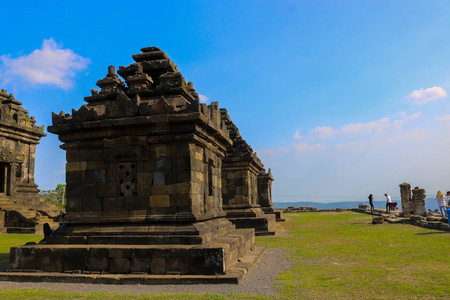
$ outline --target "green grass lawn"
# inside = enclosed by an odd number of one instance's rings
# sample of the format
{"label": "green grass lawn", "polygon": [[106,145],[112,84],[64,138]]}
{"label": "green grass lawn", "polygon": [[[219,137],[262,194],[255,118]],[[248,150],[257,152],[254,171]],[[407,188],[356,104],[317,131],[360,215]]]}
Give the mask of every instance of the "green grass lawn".
{"label": "green grass lawn", "polygon": [[[283,228],[289,233],[273,237],[258,237],[257,242],[266,244],[270,247],[286,248],[286,254],[293,263],[292,269],[279,276],[278,280],[280,284],[276,294],[276,298],[321,299],[442,299],[450,297],[450,233],[422,228],[405,224],[392,224],[372,225],[370,215],[347,212],[337,213],[333,212],[323,213],[300,213],[287,215],[289,222],[283,223]],[[73,293],[53,292],[42,290],[0,290],[0,299],[105,299],[123,299],[127,298],[140,299],[243,299],[244,295],[231,295],[225,296],[180,294],[176,295],[158,294],[134,295],[113,293]],[[26,241],[38,241],[41,236],[0,235],[0,257],[7,257],[8,247],[22,244]],[[244,298],[262,298],[248,295]]]}
{"label": "green grass lawn", "polygon": [[23,245],[28,242],[34,242],[38,243],[39,241],[43,239],[43,235],[25,234],[0,234],[0,271],[5,271],[9,263],[9,255],[10,247],[15,246]]}

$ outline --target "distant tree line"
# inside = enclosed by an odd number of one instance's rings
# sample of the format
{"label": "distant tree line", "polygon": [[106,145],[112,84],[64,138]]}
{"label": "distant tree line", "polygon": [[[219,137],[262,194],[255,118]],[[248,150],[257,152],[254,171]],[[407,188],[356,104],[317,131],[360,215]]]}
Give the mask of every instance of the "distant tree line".
{"label": "distant tree line", "polygon": [[56,188],[52,190],[42,190],[39,194],[47,201],[55,203],[55,205],[59,208],[60,208],[64,209],[66,204],[66,184],[57,184]]}

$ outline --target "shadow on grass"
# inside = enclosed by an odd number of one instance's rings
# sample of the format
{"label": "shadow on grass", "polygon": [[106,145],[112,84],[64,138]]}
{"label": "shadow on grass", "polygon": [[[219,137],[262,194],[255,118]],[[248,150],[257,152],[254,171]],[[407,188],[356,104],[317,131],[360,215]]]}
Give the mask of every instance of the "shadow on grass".
{"label": "shadow on grass", "polygon": [[416,233],[416,235],[429,235],[444,234],[450,234],[449,232],[441,231],[443,232],[430,232],[420,233]]}

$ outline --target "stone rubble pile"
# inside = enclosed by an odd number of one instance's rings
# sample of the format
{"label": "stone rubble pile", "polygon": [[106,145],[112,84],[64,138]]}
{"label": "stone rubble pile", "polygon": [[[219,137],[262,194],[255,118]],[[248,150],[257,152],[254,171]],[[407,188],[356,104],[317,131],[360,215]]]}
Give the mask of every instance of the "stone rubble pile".
{"label": "stone rubble pile", "polygon": [[306,212],[314,212],[318,211],[317,208],[311,207],[288,207],[283,209],[283,213],[289,213]]}

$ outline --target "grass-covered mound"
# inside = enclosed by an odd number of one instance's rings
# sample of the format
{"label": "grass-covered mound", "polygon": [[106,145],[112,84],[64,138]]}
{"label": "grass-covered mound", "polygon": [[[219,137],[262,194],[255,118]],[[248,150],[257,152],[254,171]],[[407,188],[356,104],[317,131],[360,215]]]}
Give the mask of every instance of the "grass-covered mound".
{"label": "grass-covered mound", "polygon": [[[394,224],[372,225],[370,215],[348,212],[330,213],[302,213],[286,215],[290,219],[282,225],[289,233],[273,237],[258,237],[257,242],[266,244],[270,247],[286,248],[286,253],[293,262],[292,269],[279,276],[279,289],[275,295],[276,298],[311,299],[423,299],[448,298],[450,294],[450,233],[422,228],[405,224]],[[0,290],[0,299],[131,299],[238,299],[265,298],[260,296],[216,295],[206,295],[180,294],[176,295],[156,294],[136,295],[100,292],[96,293],[70,293],[41,290]],[[19,245],[31,240],[30,236],[0,235],[0,257],[5,257],[9,246]]]}

